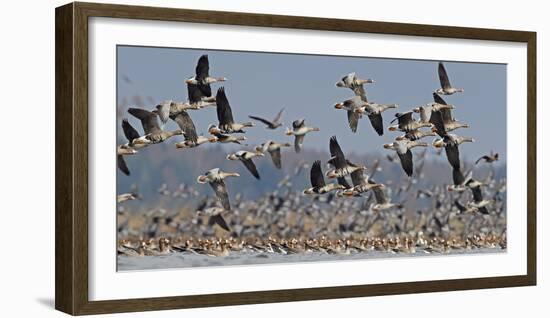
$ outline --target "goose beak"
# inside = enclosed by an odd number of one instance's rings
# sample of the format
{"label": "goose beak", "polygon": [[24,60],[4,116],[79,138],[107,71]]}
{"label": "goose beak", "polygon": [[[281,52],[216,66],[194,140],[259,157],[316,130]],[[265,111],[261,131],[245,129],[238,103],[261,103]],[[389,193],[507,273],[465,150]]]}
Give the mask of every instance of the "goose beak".
{"label": "goose beak", "polygon": [[291,131],[288,127],[285,133],[285,134],[290,136],[291,134],[292,136],[292,129]]}
{"label": "goose beak", "polygon": [[338,109],[342,109],[343,107],[343,103],[336,103],[334,106],[334,108]]}
{"label": "goose beak", "polygon": [[387,129],[390,131],[392,131],[392,132],[397,130],[397,127],[393,126],[391,126]]}
{"label": "goose beak", "polygon": [[320,128],[316,127],[315,128],[314,126],[313,131],[320,131]]}
{"label": "goose beak", "polygon": [[217,142],[217,137],[211,137],[209,139],[208,137],[208,141],[211,143],[213,143]]}
{"label": "goose beak", "polygon": [[206,180],[206,176],[202,175],[197,178],[197,182],[203,184],[207,182]]}
{"label": "goose beak", "polygon": [[341,81],[338,82],[334,85],[337,87],[343,87],[346,85]]}
{"label": "goose beak", "polygon": [[417,108],[413,108],[412,111],[416,113],[419,113],[420,112],[420,108],[418,106]]}
{"label": "goose beak", "polygon": [[382,146],[386,149],[389,149],[393,146],[390,144],[385,144]]}

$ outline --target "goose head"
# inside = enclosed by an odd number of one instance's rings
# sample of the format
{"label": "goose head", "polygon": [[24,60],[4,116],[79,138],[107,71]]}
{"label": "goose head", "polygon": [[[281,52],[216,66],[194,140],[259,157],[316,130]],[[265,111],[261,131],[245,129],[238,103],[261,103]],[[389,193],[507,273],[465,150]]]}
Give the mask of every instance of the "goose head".
{"label": "goose head", "polygon": [[386,149],[394,149],[394,144],[392,143],[386,143],[388,144],[384,144],[383,147]]}
{"label": "goose head", "polygon": [[235,153],[233,153],[226,156],[227,160],[239,160],[239,159]]}
{"label": "goose head", "polygon": [[287,128],[285,132],[286,135],[290,135],[289,136],[294,134],[293,130],[292,130],[289,128]]}
{"label": "goose head", "polygon": [[201,175],[197,177],[197,182],[201,184],[204,184],[208,182],[208,177],[205,175]]}

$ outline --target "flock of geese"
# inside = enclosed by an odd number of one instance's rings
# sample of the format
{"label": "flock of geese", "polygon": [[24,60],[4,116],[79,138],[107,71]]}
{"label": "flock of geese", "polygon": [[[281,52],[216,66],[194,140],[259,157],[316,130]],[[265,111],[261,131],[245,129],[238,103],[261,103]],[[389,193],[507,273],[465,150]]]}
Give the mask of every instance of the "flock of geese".
{"label": "flock of geese", "polygon": [[[438,209],[458,209],[458,214],[488,215],[490,206],[500,216],[504,209],[501,195],[505,186],[492,179],[481,181],[474,179],[472,171],[464,173],[460,160],[459,146],[466,142],[474,142],[474,138],[458,136],[453,131],[470,126],[453,118],[454,105],[447,104],[440,95],[451,95],[465,91],[452,86],[442,62],[437,67],[441,86],[433,92],[433,102],[402,112],[395,113],[387,131],[401,133],[392,143],[384,144],[383,148],[394,151],[406,176],[412,180],[415,169],[412,148],[430,146],[422,140],[426,137],[436,137],[431,144],[435,149],[444,150],[452,172],[452,184],[443,189],[437,188],[419,191],[418,197],[432,197],[441,202],[450,202],[450,206],[440,203]],[[227,81],[227,77],[210,77],[208,55],[202,55],[199,59],[193,76],[186,80],[189,100],[184,102],[165,101],[151,109],[129,108],[128,113],[140,121],[144,133],[140,134],[125,117],[120,124],[128,143],[117,146],[117,166],[123,174],[131,175],[125,157],[138,154],[140,149],[164,142],[175,136],[183,136],[184,140],[174,144],[179,149],[191,149],[209,143],[233,143],[243,146],[247,129],[255,126],[253,122],[235,121],[225,87],[220,87],[213,97],[211,84]],[[396,229],[408,234],[396,242],[381,237],[370,241],[372,249],[379,245],[386,246],[392,250],[411,249],[421,241],[418,233],[429,232],[429,227],[425,221],[422,230],[406,231],[406,226],[396,227],[394,223],[403,221],[403,202],[391,202],[391,188],[372,179],[374,172],[363,165],[349,161],[335,136],[329,139],[330,158],[327,163],[330,167],[324,174],[322,161],[317,160],[310,164],[310,186],[301,193],[337,208],[330,209],[340,216],[343,210],[349,210],[353,217],[365,210],[365,206],[358,207],[346,200],[338,200],[334,198],[363,197],[369,193],[367,201],[375,200],[367,209],[376,214],[373,222],[380,221],[382,212],[386,211],[382,235],[396,233]],[[206,200],[195,212],[199,220],[205,215],[209,221],[205,224],[192,222],[190,226],[201,227],[202,234],[215,234],[212,229],[214,225],[236,237],[245,235],[245,221],[238,212],[244,210],[265,222],[276,225],[280,232],[294,229],[283,224],[284,220],[261,216],[259,202],[270,201],[261,207],[267,211],[285,211],[284,216],[304,209],[299,206],[285,208],[286,200],[304,200],[288,189],[285,200],[275,193],[267,194],[256,202],[256,206],[243,209],[242,202],[231,202],[225,179],[239,177],[239,173],[223,171],[215,167],[196,177],[197,184],[210,184],[217,200]],[[375,80],[358,78],[356,73],[350,73],[336,83],[337,87],[350,89],[355,96],[335,104],[334,108],[346,111],[349,127],[356,134],[359,122],[365,115],[378,136],[384,135],[383,112],[399,107],[395,104],[382,104],[368,101],[365,86]],[[282,169],[282,149],[293,145],[289,142],[268,140],[255,147],[227,154],[226,159],[241,162],[255,179],[261,179],[260,174],[254,162],[269,153],[274,167]],[[347,249],[353,245],[368,248],[369,241],[329,240],[322,231],[306,233],[303,222],[294,235],[294,240],[285,241],[286,251],[292,246],[304,248],[322,243],[304,238],[304,232],[313,237],[323,234],[323,245]],[[189,113],[208,107],[216,107],[218,123],[208,125],[208,136],[199,134]],[[319,131],[318,127],[306,125],[305,119],[296,119],[284,134],[294,137],[294,152],[300,153],[307,133]],[[121,241],[119,252],[129,255],[143,254],[154,241],[141,239],[136,247],[126,240]],[[230,240],[199,240],[199,249],[220,252],[233,248]],[[283,126],[281,119],[285,109],[281,109],[272,120],[253,115],[248,117],[274,131]],[[157,218],[152,223],[158,229],[159,223],[168,224],[178,232],[196,233],[196,229],[190,228],[172,217],[168,219]],[[446,223],[434,216],[439,231],[431,236],[432,244],[424,244],[425,251],[432,245],[452,246],[451,240],[438,241],[442,230],[449,221],[448,215]],[[270,235],[274,232],[259,232],[258,227],[251,227],[257,237],[269,237],[267,245],[256,241],[253,245],[270,247],[282,245]],[[477,243],[488,240],[490,245],[505,239],[505,225],[500,234],[477,236]],[[160,237],[158,244],[160,250],[184,249],[182,244],[172,246],[166,238]],[[479,158],[475,163],[485,162],[490,164],[498,160],[498,153],[492,152]],[[317,223],[330,223],[331,216],[316,207]],[[118,203],[139,198],[138,193],[124,193],[117,196]],[[163,126],[170,118],[179,126],[177,130],[164,130]],[[157,231],[148,229],[141,233],[132,233],[140,237],[156,237]],[[367,221],[360,226],[354,221],[354,232],[374,226]],[[494,190],[492,199],[484,198],[484,187],[489,186]],[[459,200],[465,191],[470,191],[472,199],[465,202]],[[351,225],[339,223],[338,228],[344,235]],[[188,251],[193,244],[188,237],[185,244]],[[458,193],[452,202],[448,193]],[[304,216],[296,215],[295,219],[304,221]],[[283,179],[278,187],[282,188],[286,185]],[[461,243],[453,243],[457,246],[467,241],[464,236]],[[231,216],[231,222],[227,222],[227,215]],[[303,213],[311,216],[311,210]],[[397,220],[391,221],[393,215]]]}

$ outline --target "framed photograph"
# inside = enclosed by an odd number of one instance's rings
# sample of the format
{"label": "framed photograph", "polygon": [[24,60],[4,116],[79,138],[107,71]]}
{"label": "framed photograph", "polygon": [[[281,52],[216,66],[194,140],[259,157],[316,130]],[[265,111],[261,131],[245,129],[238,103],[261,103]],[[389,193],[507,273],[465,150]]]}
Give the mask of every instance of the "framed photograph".
{"label": "framed photograph", "polygon": [[84,3],[71,3],[56,9],[56,308],[73,315],[199,307],[536,285],[536,36],[534,32],[471,28]]}

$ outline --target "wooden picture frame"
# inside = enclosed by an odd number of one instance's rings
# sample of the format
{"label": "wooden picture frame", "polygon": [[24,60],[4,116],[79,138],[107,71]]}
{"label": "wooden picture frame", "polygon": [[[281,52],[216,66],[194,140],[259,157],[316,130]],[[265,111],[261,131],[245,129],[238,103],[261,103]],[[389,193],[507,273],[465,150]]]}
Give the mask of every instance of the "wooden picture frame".
{"label": "wooden picture frame", "polygon": [[[56,83],[55,87],[56,103],[56,232],[55,308],[64,312],[75,315],[234,305],[401,294],[536,285],[536,33],[532,32],[379,22],[227,12],[223,12],[74,2],[56,9]],[[281,28],[372,33],[432,37],[522,42],[527,44],[527,103],[528,107],[527,158],[527,275],[382,284],[233,293],[151,298],[145,299],[121,299],[101,301],[90,301],[88,295],[89,278],[88,271],[88,70],[88,21],[89,17],[107,17],[125,19],[138,19]]]}

